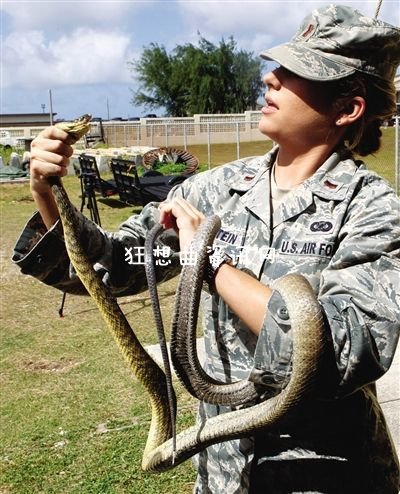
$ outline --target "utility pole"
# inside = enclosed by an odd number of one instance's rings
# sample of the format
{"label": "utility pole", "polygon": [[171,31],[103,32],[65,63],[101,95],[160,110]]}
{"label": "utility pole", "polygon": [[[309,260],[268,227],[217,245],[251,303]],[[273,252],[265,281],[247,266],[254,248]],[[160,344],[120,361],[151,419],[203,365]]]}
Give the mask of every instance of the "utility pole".
{"label": "utility pole", "polygon": [[49,97],[50,113],[50,125],[53,125],[53,114],[52,97],[52,93],[50,88],[49,91]]}

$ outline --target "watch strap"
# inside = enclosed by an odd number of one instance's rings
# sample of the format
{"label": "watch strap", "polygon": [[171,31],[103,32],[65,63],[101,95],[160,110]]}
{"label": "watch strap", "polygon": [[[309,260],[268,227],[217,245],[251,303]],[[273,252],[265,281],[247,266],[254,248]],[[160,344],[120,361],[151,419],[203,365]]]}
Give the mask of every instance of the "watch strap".
{"label": "watch strap", "polygon": [[204,280],[208,285],[210,291],[215,291],[215,277],[218,271],[223,264],[228,264],[232,263],[232,257],[228,254],[220,249],[216,249],[209,252],[208,261],[205,269],[204,276]]}

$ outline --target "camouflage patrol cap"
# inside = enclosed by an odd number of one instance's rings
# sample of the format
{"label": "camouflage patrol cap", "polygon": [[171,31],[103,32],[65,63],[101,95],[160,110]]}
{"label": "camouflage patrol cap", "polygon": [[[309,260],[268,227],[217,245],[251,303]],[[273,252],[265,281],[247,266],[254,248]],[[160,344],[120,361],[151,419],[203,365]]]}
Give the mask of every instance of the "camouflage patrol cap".
{"label": "camouflage patrol cap", "polygon": [[315,10],[305,18],[296,34],[288,43],[282,44],[265,51],[260,54],[262,58],[275,61],[292,72],[306,79],[324,81],[336,80],[350,75],[358,71],[387,80],[393,80],[397,67],[400,62],[400,29],[375,18],[366,17],[358,11],[348,6],[329,5]]}

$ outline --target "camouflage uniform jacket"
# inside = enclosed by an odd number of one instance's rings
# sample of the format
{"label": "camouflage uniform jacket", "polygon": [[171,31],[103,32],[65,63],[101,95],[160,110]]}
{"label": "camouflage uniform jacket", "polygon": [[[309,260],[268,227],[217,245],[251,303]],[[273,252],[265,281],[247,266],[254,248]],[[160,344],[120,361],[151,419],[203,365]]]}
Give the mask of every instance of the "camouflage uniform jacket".
{"label": "camouflage uniform jacket", "polygon": [[[322,307],[330,349],[321,378],[321,398],[299,409],[295,421],[289,421],[278,430],[211,446],[194,458],[198,471],[195,493],[234,494],[279,492],[397,493],[399,482],[398,460],[375,394],[374,383],[390,366],[399,337],[400,277],[400,201],[383,179],[368,171],[343,151],[333,153],[315,174],[294,190],[272,214],[269,201],[270,171],[276,153],[276,148],[264,156],[238,160],[187,180],[170,193],[183,196],[207,216],[215,212],[221,217],[222,225],[213,245],[231,254],[237,268],[246,271],[267,285],[288,273],[300,273],[309,280]],[[265,396],[276,393],[288,381],[292,354],[290,317],[278,293],[274,292],[268,304],[260,335],[257,339],[230,310],[218,295],[203,292],[203,316],[206,351],[206,370],[217,379],[226,381],[235,380],[248,376],[265,386]],[[139,255],[146,233],[158,218],[156,204],[148,204],[140,215],[129,218],[116,233],[104,232],[83,218],[85,233],[82,238],[95,267],[117,296],[139,291],[146,285],[142,266],[126,262],[128,252]],[[70,269],[59,226],[46,233],[36,215],[29,222],[16,245],[13,259],[24,272],[60,289],[78,293],[83,291]],[[159,280],[174,276],[179,269],[177,237],[167,230],[160,239],[160,248],[171,249],[170,263],[159,267]],[[225,407],[200,404],[198,420],[225,412]]]}

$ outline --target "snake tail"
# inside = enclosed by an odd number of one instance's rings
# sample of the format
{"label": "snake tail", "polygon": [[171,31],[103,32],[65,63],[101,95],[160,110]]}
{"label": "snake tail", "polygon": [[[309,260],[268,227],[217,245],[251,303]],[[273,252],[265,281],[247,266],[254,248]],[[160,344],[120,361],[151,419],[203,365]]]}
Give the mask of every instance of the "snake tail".
{"label": "snake tail", "polygon": [[174,455],[176,448],[176,424],[177,402],[175,392],[173,387],[171,363],[169,357],[167,344],[158,294],[153,251],[153,247],[157,238],[165,230],[161,224],[157,223],[149,232],[146,237],[145,244],[145,269],[150,297],[152,307],[153,311],[158,338],[166,380],[171,429]]}

